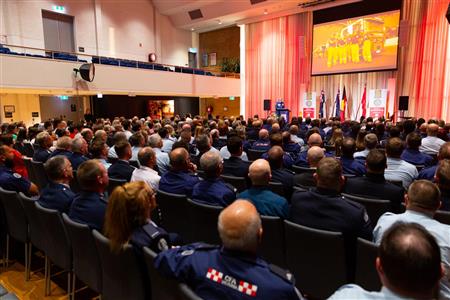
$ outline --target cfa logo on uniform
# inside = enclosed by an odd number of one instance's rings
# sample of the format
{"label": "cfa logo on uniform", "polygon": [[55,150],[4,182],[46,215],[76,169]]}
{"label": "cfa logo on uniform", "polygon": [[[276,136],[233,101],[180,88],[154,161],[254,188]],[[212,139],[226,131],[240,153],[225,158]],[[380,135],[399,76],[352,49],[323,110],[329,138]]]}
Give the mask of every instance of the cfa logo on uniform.
{"label": "cfa logo on uniform", "polygon": [[249,283],[242,280],[239,281],[239,285],[237,282],[238,282],[234,277],[227,275],[224,276],[224,274],[212,268],[209,268],[206,275],[207,278],[213,281],[226,286],[233,289],[250,296],[255,297],[258,287],[255,285]]}

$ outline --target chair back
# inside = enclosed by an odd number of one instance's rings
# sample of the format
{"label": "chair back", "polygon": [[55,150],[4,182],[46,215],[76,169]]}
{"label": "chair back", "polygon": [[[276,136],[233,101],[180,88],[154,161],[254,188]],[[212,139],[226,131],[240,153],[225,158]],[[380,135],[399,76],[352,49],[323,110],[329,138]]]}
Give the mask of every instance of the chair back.
{"label": "chair back", "polygon": [[284,220],[285,227],[286,257],[287,264],[297,279],[296,285],[300,291],[314,298],[324,299],[328,297],[341,286],[346,283],[346,258],[344,239],[342,233],[321,230],[310,228]]}
{"label": "chair back", "polygon": [[25,214],[27,218],[29,225],[29,234],[31,243],[37,248],[45,253],[47,250],[47,244],[48,244],[47,240],[49,237],[46,230],[44,224],[39,217],[35,204],[37,201],[26,196],[22,193],[18,193],[23,206]]}
{"label": "chair back", "polygon": [[182,296],[181,300],[202,300],[190,287],[183,283],[179,283],[181,284],[178,284],[178,289],[179,287]]}
{"label": "chair back", "polygon": [[73,259],[73,269],[75,274],[83,283],[87,285],[93,290],[98,293],[102,293],[102,271],[99,257],[94,239],[94,238],[88,225],[72,221],[64,212],[62,215],[72,247]]}
{"label": "chair back", "polygon": [[110,300],[134,299],[136,300],[145,299],[145,293],[144,282],[139,262],[131,245],[124,245],[122,249],[119,253],[115,253],[111,252],[109,240],[96,230],[92,231],[100,259],[102,270],[102,298]]}
{"label": "chair back", "polygon": [[27,157],[23,157],[24,164],[27,170],[29,178],[30,181],[36,184],[37,184],[37,178],[32,165],[32,159]]}
{"label": "chair back", "polygon": [[387,180],[387,181],[400,187],[403,187],[403,182],[400,180]]}
{"label": "chair back", "polygon": [[247,189],[247,183],[245,177],[240,177],[225,175],[221,175],[221,177],[224,181],[225,182],[232,185],[237,191],[239,193]]}
{"label": "chair back", "polygon": [[313,173],[315,172],[315,169],[311,168],[303,167],[295,165],[292,165],[292,170],[297,174],[308,172]]}
{"label": "chair back", "polygon": [[189,217],[189,222],[185,223],[185,226],[189,227],[191,232],[190,235],[191,237],[195,238],[194,242],[200,241],[211,244],[222,244],[218,232],[217,227],[218,217],[223,208],[219,206],[215,206],[199,203],[194,201],[190,199],[187,199],[187,214]]}
{"label": "chair back", "polygon": [[365,207],[368,215],[372,223],[372,224],[376,224],[381,215],[382,215],[386,212],[391,210],[391,203],[389,200],[373,199],[343,193],[342,195],[347,199],[359,203]]}
{"label": "chair back", "polygon": [[109,197],[117,186],[120,186],[126,183],[127,181],[123,179],[121,179],[109,178],[109,181],[107,189],[107,190]]}
{"label": "chair back", "polygon": [[437,210],[434,216],[434,219],[444,224],[450,225],[450,212],[447,211]]}
{"label": "chair back", "polygon": [[182,195],[170,193],[159,190],[158,189],[156,197],[157,203],[160,210],[161,218],[160,222],[162,227],[169,232],[174,232],[179,234],[182,238],[184,242],[188,242],[191,240],[190,231],[186,226],[187,220],[187,199],[186,195]]}
{"label": "chair back", "polygon": [[269,189],[274,193],[279,195],[283,197],[286,197],[284,189],[283,184],[279,182],[269,182]]}
{"label": "chair back", "polygon": [[46,254],[55,265],[67,271],[72,271],[72,250],[70,241],[61,215],[58,210],[44,208],[37,202],[35,202],[36,208],[36,212],[44,225],[50,242],[48,244]]}
{"label": "chair back", "polygon": [[177,281],[173,279],[169,279],[164,277],[155,269],[154,265],[154,261],[157,255],[157,254],[147,247],[143,248],[144,257],[150,279],[151,291],[151,299],[177,300],[184,299],[189,299],[182,296],[181,290]]}
{"label": "chair back", "polygon": [[138,169],[140,168],[140,165],[138,161],[136,160],[129,160],[129,164],[134,167]]}
{"label": "chair back", "polygon": [[0,200],[3,207],[5,213],[8,232],[9,235],[16,240],[24,243],[28,242],[28,222],[22,205],[18,197],[17,192],[4,190],[3,188],[0,188]]}
{"label": "chair back", "polygon": [[266,151],[262,150],[258,150],[248,149],[247,152],[248,160],[250,161],[254,161],[262,157],[262,156]]}
{"label": "chair back", "polygon": [[285,246],[284,226],[282,218],[271,216],[261,216],[262,225],[263,229],[263,233],[262,242],[259,248],[259,254],[267,261],[271,263],[284,268],[286,267]]}
{"label": "chair back", "polygon": [[382,285],[379,278],[375,265],[375,261],[377,256],[378,249],[377,245],[369,241],[365,240],[359,237],[357,240],[356,267],[355,278],[355,283],[359,285],[365,289],[371,291],[379,291]]}
{"label": "chair back", "polygon": [[42,162],[37,162],[32,160],[31,162],[34,173],[35,177],[36,175],[36,180],[35,185],[36,183],[39,188],[39,190],[41,190],[47,186],[49,182],[48,178],[45,172],[44,165]]}

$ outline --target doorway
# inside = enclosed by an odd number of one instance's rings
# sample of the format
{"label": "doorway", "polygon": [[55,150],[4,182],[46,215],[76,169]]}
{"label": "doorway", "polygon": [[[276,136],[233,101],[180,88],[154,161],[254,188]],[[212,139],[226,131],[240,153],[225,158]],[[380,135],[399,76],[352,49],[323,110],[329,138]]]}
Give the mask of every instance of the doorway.
{"label": "doorway", "polygon": [[188,51],[190,52],[188,52],[189,66],[191,68],[197,68],[197,53],[193,52]]}
{"label": "doorway", "polygon": [[42,14],[44,35],[45,49],[48,50],[73,53],[75,52],[74,29],[73,20],[74,20],[73,16],[66,15],[58,13],[42,10]]}

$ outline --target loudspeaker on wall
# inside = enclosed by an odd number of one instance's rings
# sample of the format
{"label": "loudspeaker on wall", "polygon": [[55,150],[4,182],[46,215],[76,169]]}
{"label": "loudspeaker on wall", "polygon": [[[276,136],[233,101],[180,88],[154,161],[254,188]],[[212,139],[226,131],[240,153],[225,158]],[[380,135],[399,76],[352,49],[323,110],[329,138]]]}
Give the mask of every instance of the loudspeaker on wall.
{"label": "loudspeaker on wall", "polygon": [[447,10],[446,17],[449,23],[450,23],[450,2]]}
{"label": "loudspeaker on wall", "polygon": [[264,111],[270,111],[271,109],[271,100],[269,99],[264,99]]}
{"label": "loudspeaker on wall", "polygon": [[406,111],[408,110],[409,102],[409,96],[400,96],[399,99],[399,105],[398,110],[402,111]]}

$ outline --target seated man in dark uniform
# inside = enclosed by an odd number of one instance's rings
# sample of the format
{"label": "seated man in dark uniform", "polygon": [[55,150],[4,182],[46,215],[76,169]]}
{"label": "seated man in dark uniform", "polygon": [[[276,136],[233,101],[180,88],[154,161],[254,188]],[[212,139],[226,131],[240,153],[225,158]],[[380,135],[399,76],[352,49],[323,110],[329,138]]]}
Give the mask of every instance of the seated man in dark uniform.
{"label": "seated man in dark uniform", "polygon": [[314,146],[322,147],[323,141],[319,133],[314,133],[310,135],[308,139],[307,146],[302,152],[300,152],[295,162],[294,161],[294,165],[302,167],[310,167],[307,161],[307,153],[308,149]]}
{"label": "seated man in dark uniform", "polygon": [[[270,135],[270,143],[271,147],[278,146],[282,147],[283,145],[282,133],[275,133]],[[294,162],[290,154],[291,153],[283,152],[282,163],[283,161],[283,167],[286,168],[291,168]],[[260,157],[267,160],[268,158],[268,152],[266,152]]]}
{"label": "seated man in dark uniform", "polygon": [[71,151],[72,149],[72,154],[69,158],[73,168],[74,169],[76,170],[82,162],[88,160],[88,157],[84,156],[88,154],[88,145],[85,139],[83,138],[76,138],[72,140],[72,144]]}
{"label": "seated man in dark uniform", "polygon": [[433,163],[433,157],[425,153],[419,151],[419,147],[421,146],[421,137],[417,132],[412,132],[407,135],[406,140],[407,148],[403,150],[401,155],[401,159],[405,160],[405,161],[414,165],[418,165],[429,166]]}
{"label": "seated man in dark uniform", "polygon": [[361,237],[370,240],[372,237],[372,230],[370,221],[366,211],[362,205],[346,199],[339,194],[346,179],[342,175],[342,168],[340,162],[334,158],[323,158],[319,163],[315,174],[314,175],[317,183],[317,187],[305,192],[295,192],[292,197],[291,206],[290,220],[301,225],[313,228],[337,232],[341,232],[346,236],[350,238]]}
{"label": "seated man in dark uniform", "polygon": [[159,189],[165,192],[184,195],[191,197],[193,188],[200,180],[197,175],[193,174],[196,170],[196,166],[190,162],[190,158],[188,152],[185,148],[175,148],[169,155],[171,167],[170,171],[164,173],[161,177],[159,185]]}
{"label": "seated man in dark uniform", "polygon": [[46,162],[49,157],[51,153],[50,148],[53,144],[53,141],[51,137],[48,132],[44,131],[45,132],[40,132],[36,137],[35,142],[36,146],[33,157],[33,160],[39,162]]}
{"label": "seated man in dark uniform", "polygon": [[6,190],[12,191],[21,192],[28,196],[32,196],[37,195],[39,191],[36,185],[27,179],[23,177],[19,174],[13,172],[12,169],[14,166],[14,155],[11,148],[3,144],[0,148],[0,187]]}
{"label": "seated man in dark uniform", "polygon": [[396,223],[384,235],[380,245],[375,263],[380,280],[383,286],[379,292],[367,291],[355,284],[348,284],[343,286],[330,297],[329,300],[368,299],[433,299],[437,298],[435,294],[439,281],[445,272],[442,268],[439,246],[435,239],[425,228],[418,224],[410,223]]}
{"label": "seated man in dark uniform", "polygon": [[343,141],[342,148],[342,155],[340,159],[342,166],[344,174],[348,174],[352,175],[361,176],[366,173],[366,169],[364,165],[364,160],[360,159],[355,159],[354,154],[356,150],[356,144],[354,139],[350,137],[346,137]]}
{"label": "seated man in dark uniform", "polygon": [[222,159],[219,153],[215,152],[205,152],[200,159],[201,168],[205,173],[205,179],[197,183],[194,187],[192,193],[192,200],[211,205],[226,207],[237,198],[233,188],[225,183],[220,177],[223,168]]}
{"label": "seated man in dark uniform", "polygon": [[227,148],[231,155],[229,159],[225,159],[223,165],[223,174],[238,177],[248,177],[248,171],[250,163],[241,159],[241,157],[243,150],[243,146],[242,139],[238,136],[230,136],[227,141]]}
{"label": "seated man in dark uniform", "polygon": [[442,202],[440,209],[443,210],[450,211],[450,160],[448,159],[443,159],[445,160],[441,160],[436,171],[435,177],[435,181],[439,188],[441,192],[441,204]]}
{"label": "seated man in dark uniform", "polygon": [[109,181],[108,174],[102,163],[97,160],[89,160],[82,163],[77,171],[77,178],[81,191],[74,199],[69,212],[69,216],[72,220],[80,223],[89,225],[90,229],[91,228],[102,232],[106,207],[106,199],[103,197]]}
{"label": "seated man in dark uniform", "polygon": [[50,158],[44,165],[45,171],[49,179],[49,183],[42,191],[38,201],[44,208],[55,209],[62,213],[68,213],[75,195],[71,190],[69,185],[71,180],[73,179],[73,170],[70,161],[64,156],[61,155]]}
{"label": "seated man in dark uniform", "polygon": [[369,152],[366,159],[366,163],[367,173],[362,177],[349,178],[346,183],[344,189],[345,193],[351,194],[364,197],[376,199],[390,200],[391,204],[391,210],[394,212],[400,212],[401,206],[404,196],[404,191],[403,187],[398,186],[385,180],[384,173],[386,166],[386,155],[381,150],[374,149]]}
{"label": "seated man in dark uniform", "polygon": [[294,159],[297,157],[301,150],[301,146],[296,142],[292,141],[291,136],[291,134],[287,131],[286,131],[282,133],[283,146],[283,150],[286,152],[290,153],[292,158]]}
{"label": "seated man in dark uniform", "polygon": [[261,129],[259,132],[259,137],[252,145],[251,149],[254,150],[268,151],[270,147],[269,133],[267,129]]}
{"label": "seated man in dark uniform", "polygon": [[303,188],[308,188],[316,186],[316,181],[313,175],[317,166],[321,159],[325,158],[324,149],[317,146],[311,146],[307,152],[307,162],[310,166],[310,170],[295,175],[293,181],[295,186]]}
{"label": "seated man in dark uniform", "polygon": [[[435,165],[426,168],[420,171],[418,178],[419,179],[433,180],[437,169],[437,165]],[[450,159],[450,142],[446,142],[441,146],[437,157],[439,161],[445,159]]]}
{"label": "seated man in dark uniform", "polygon": [[115,151],[119,159],[111,165],[108,169],[108,175],[110,178],[126,180],[128,182],[131,180],[132,174],[135,168],[128,163],[132,155],[131,146],[128,142],[121,141],[115,145]]}
{"label": "seated man in dark uniform", "polygon": [[263,159],[258,159],[251,164],[249,170],[249,176],[252,182],[252,186],[246,190],[239,194],[239,198],[250,200],[255,206],[261,215],[276,216],[283,218],[287,218],[289,213],[289,206],[286,199],[272,192],[269,187],[269,182],[272,176],[269,163]]}
{"label": "seated man in dark uniform", "polygon": [[72,154],[71,149],[72,141],[70,137],[66,136],[61,136],[57,141],[56,145],[56,149],[50,154],[49,158],[53,157],[57,155],[62,155],[68,157],[66,158],[70,158]]}
{"label": "seated man in dark uniform", "polygon": [[268,152],[268,161],[271,168],[271,172],[272,176],[271,181],[276,182],[282,183],[285,197],[289,200],[291,196],[293,191],[293,185],[294,173],[291,171],[283,167],[283,157],[284,153],[283,149],[279,146],[273,146]]}
{"label": "seated man in dark uniform", "polygon": [[218,222],[218,229],[223,246],[214,246],[198,243],[171,249],[160,253],[155,261],[155,267],[164,275],[186,283],[203,299],[255,299],[302,299],[300,293],[296,290],[293,277],[289,272],[269,264],[257,256],[257,250],[263,234],[260,218],[256,209],[249,201],[237,200],[221,212]]}

